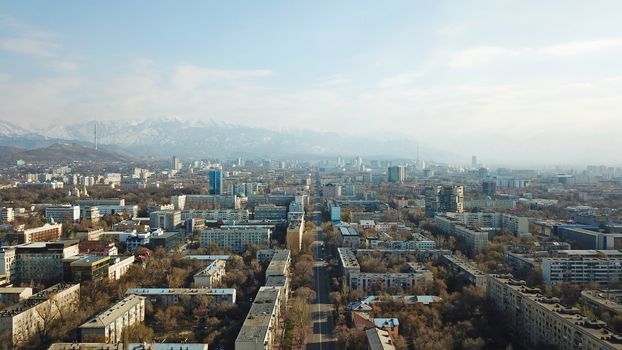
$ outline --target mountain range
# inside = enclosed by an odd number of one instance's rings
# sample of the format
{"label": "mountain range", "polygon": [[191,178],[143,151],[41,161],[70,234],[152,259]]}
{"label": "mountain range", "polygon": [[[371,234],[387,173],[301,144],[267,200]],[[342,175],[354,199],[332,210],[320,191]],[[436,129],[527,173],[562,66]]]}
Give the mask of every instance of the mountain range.
{"label": "mountain range", "polygon": [[[58,125],[37,129],[27,129],[5,121],[0,121],[0,145],[30,149],[38,148],[60,143],[75,143],[90,147],[94,147],[94,132],[96,124],[98,145],[102,148],[132,157],[167,157],[174,155],[190,158],[244,157],[264,157],[275,158],[291,156],[303,156],[330,157],[340,155],[348,156],[355,155],[415,159],[417,150],[417,142],[413,139],[398,137],[384,139],[368,137],[344,135],[337,132],[320,132],[308,130],[275,130],[245,126],[213,121],[205,122],[194,122],[181,120],[174,118],[159,118],[140,121],[89,121],[66,125]],[[426,157],[438,159],[452,157],[450,153],[426,148]]]}

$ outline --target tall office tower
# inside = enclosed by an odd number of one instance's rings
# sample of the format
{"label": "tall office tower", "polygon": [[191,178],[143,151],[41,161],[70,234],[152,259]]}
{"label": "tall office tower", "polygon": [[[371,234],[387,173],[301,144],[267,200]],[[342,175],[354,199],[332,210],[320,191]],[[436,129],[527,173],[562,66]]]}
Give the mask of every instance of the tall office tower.
{"label": "tall office tower", "polygon": [[493,197],[495,196],[496,192],[496,180],[494,179],[485,179],[482,183],[482,192],[488,196]]}
{"label": "tall office tower", "polygon": [[177,156],[173,156],[172,158],[171,165],[171,169],[179,171],[181,168],[181,163],[178,157]]}
{"label": "tall office tower", "polygon": [[477,168],[478,166],[477,157],[478,156],[474,155],[472,157],[472,162],[471,164],[473,168]]}
{"label": "tall office tower", "polygon": [[401,165],[397,166],[392,166],[388,168],[388,181],[392,183],[403,183],[406,177],[406,170],[405,166]]}
{"label": "tall office tower", "polygon": [[455,212],[460,213],[464,212],[464,186],[460,185],[453,186],[437,186],[436,196],[437,212]]}
{"label": "tall office tower", "polygon": [[220,169],[210,169],[208,173],[209,179],[209,193],[215,195],[220,195],[222,194],[223,186],[223,181],[222,170]]}

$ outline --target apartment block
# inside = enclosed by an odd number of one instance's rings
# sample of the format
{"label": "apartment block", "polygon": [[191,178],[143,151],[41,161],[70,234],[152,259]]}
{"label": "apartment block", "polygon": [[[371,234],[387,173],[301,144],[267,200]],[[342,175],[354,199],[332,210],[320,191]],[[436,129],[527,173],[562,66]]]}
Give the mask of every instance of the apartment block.
{"label": "apartment block", "polygon": [[272,204],[260,204],[254,207],[254,220],[287,220],[287,206],[279,206]]}
{"label": "apartment block", "polygon": [[71,317],[72,314],[78,311],[80,294],[80,284],[57,284],[34,295],[27,299],[0,311],[0,334],[10,334],[11,344],[14,348],[19,348],[36,335],[39,329],[43,326],[44,322],[50,322],[61,317]]}
{"label": "apartment block", "polygon": [[416,271],[407,273],[371,273],[355,272],[349,274],[349,286],[350,290],[357,289],[361,289],[367,291],[375,292],[395,287],[399,288],[404,291],[411,291],[418,288],[426,288],[432,285],[433,279],[433,275],[431,271],[421,269]]}
{"label": "apartment block", "polygon": [[169,211],[155,211],[150,213],[150,228],[155,229],[159,228],[166,231],[166,230],[171,231],[176,230],[180,226],[182,222],[181,217],[181,211],[171,210]]}
{"label": "apartment block", "polygon": [[557,298],[548,298],[542,294],[540,289],[527,287],[524,281],[514,280],[511,275],[488,275],[487,290],[487,297],[494,302],[498,310],[506,315],[507,327],[515,340],[519,342],[527,349],[535,348],[539,346],[553,346],[560,349],[579,350],[587,349],[610,350],[622,350],[622,337],[616,334],[600,320],[591,320],[579,314],[579,310],[562,306]]}
{"label": "apartment block", "polygon": [[281,308],[280,304],[281,296],[280,298],[281,289],[276,287],[268,287],[264,286],[259,289],[257,294],[235,342],[235,350],[253,350],[258,349],[271,350],[276,348],[276,337]]}
{"label": "apartment block", "polygon": [[45,216],[47,220],[52,219],[57,222],[78,222],[80,219],[80,206],[75,205],[59,205],[57,206],[50,206],[45,208]]}
{"label": "apartment block", "polygon": [[281,249],[282,250],[275,250],[275,251],[265,273],[265,277],[267,278],[271,276],[288,276],[289,267],[291,262],[290,251]]}
{"label": "apartment block", "polygon": [[81,335],[81,341],[86,342],[119,343],[123,341],[122,334],[125,328],[144,321],[145,315],[145,297],[134,295],[129,295],[108,309],[97,315],[79,327]]}
{"label": "apartment block", "polygon": [[486,289],[487,275],[472,264],[464,257],[449,254],[443,256],[443,262],[451,269],[456,273],[463,275],[468,282],[482,289]]}
{"label": "apartment block", "polygon": [[615,250],[572,250],[568,251],[560,251],[558,257],[552,257],[542,258],[541,264],[543,281],[549,285],[554,285],[561,282],[572,282],[583,284],[594,282],[603,287],[615,284],[622,280],[622,252]]}
{"label": "apartment block", "polygon": [[259,247],[269,247],[273,226],[269,225],[224,225],[219,228],[211,229],[207,229],[200,232],[199,237],[201,247],[208,247],[214,243],[218,249],[222,250],[229,249],[237,253],[245,251],[247,245],[253,245]]}
{"label": "apartment block", "polygon": [[7,239],[12,241],[13,240],[17,241],[19,244],[26,243],[41,242],[52,241],[56,241],[60,239],[62,234],[62,223],[54,224],[49,224],[47,223],[42,226],[34,228],[20,230],[13,234],[7,235]]}
{"label": "apartment block", "polygon": [[469,254],[474,255],[478,254],[478,253],[487,251],[488,247],[488,232],[482,230],[477,228],[469,228],[465,226],[457,219],[444,215],[435,215],[435,223],[440,230],[446,234],[451,235],[456,237],[460,243],[464,244],[465,248],[467,249]]}
{"label": "apartment block", "polygon": [[206,288],[135,288],[126,290],[127,295],[133,294],[143,296],[150,300],[154,305],[167,306],[178,304],[182,302],[199,303],[201,298],[208,297],[215,303],[220,303],[235,304],[236,300],[236,290],[232,288],[214,288],[210,289]]}
{"label": "apartment block", "polygon": [[226,260],[215,260],[208,265],[200,269],[193,277],[193,286],[198,287],[214,288],[218,286],[226,272],[225,273]]}
{"label": "apartment block", "polygon": [[6,281],[10,283],[15,276],[17,270],[16,261],[15,250],[15,246],[2,246],[0,249],[0,274],[5,276]]}
{"label": "apartment block", "polygon": [[10,223],[14,221],[14,209],[12,208],[11,208],[4,207],[0,208],[0,222],[5,223]]}
{"label": "apartment block", "polygon": [[63,240],[65,241],[47,242],[39,242],[17,245],[15,249],[16,259],[16,276],[15,280],[18,282],[28,282],[32,281],[40,283],[60,282],[63,277],[63,260],[79,253],[78,241],[72,240]]}

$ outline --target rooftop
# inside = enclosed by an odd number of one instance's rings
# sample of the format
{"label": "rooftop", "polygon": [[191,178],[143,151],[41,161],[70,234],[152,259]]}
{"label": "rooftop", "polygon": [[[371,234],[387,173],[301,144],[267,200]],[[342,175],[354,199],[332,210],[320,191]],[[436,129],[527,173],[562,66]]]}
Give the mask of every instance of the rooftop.
{"label": "rooftop", "polygon": [[236,290],[232,288],[214,288],[210,289],[206,288],[132,288],[127,290],[126,294],[145,295],[236,295]]}
{"label": "rooftop", "polygon": [[125,314],[129,310],[144,301],[146,299],[144,297],[135,295],[129,295],[119,302],[108,309],[99,314],[80,326],[80,328],[99,328],[106,327],[117,320]]}
{"label": "rooftop", "polygon": [[278,299],[280,295],[280,288],[274,287],[267,287],[265,286],[260,288],[257,294],[249,312],[235,342],[263,342],[269,330],[272,326],[273,316],[277,307]]}

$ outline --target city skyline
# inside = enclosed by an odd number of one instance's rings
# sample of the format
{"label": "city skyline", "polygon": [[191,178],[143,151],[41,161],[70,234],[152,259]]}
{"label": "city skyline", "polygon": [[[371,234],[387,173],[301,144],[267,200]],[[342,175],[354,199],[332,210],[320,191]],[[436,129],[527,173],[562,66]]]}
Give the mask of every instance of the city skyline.
{"label": "city skyline", "polygon": [[622,146],[616,132],[622,125],[617,115],[621,108],[622,72],[616,66],[622,54],[622,32],[615,17],[622,5],[616,2],[550,2],[543,4],[503,1],[494,3],[404,2],[381,4],[355,2],[299,4],[242,2],[228,5],[187,2],[182,6],[157,2],[146,8],[138,3],[111,6],[101,3],[87,3],[61,7],[51,3],[7,3],[0,13],[0,118],[25,127],[42,129],[51,124],[66,124],[87,120],[114,121],[142,120],[169,116],[184,120],[217,121],[277,130],[290,129],[340,132],[346,135],[411,138],[444,151],[459,150],[494,162],[530,159],[538,163],[581,164],[599,163],[620,164],[611,151]]}

